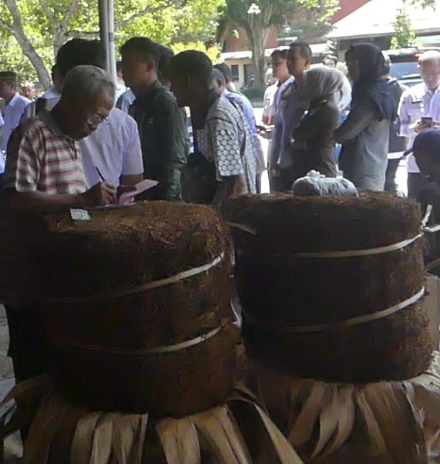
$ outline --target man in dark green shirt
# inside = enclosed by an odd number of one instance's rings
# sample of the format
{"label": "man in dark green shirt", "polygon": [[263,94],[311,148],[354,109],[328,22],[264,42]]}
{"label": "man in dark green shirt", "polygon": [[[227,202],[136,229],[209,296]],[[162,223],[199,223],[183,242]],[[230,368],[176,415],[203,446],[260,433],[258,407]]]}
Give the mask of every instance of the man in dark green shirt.
{"label": "man in dark green shirt", "polygon": [[189,139],[185,113],[179,108],[173,95],[158,81],[158,65],[160,58],[160,46],[149,39],[140,37],[129,39],[121,48],[123,79],[134,93],[136,98],[129,112],[137,122],[140,134],[144,166],[144,178],[153,179],[159,182],[158,186],[146,192],[141,199],[154,200],[181,201],[181,173],[186,163],[189,150]]}

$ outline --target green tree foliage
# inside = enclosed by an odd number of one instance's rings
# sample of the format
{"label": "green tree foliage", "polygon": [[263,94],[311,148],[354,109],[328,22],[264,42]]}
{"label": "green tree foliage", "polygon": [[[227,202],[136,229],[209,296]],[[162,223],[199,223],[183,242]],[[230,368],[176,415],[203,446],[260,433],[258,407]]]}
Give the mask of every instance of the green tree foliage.
{"label": "green tree foliage", "polygon": [[263,84],[266,64],[265,55],[265,48],[270,31],[272,27],[281,27],[288,20],[298,14],[298,19],[293,22],[293,28],[301,38],[309,39],[318,35],[329,25],[329,21],[339,6],[339,0],[226,0],[226,6],[220,28],[220,37],[224,37],[227,30],[240,25],[246,32],[249,42],[249,47],[252,52],[252,60],[256,75],[257,86]]}
{"label": "green tree foliage", "polygon": [[[20,73],[21,79],[37,79],[46,89],[50,84],[50,70],[59,47],[72,37],[99,38],[98,0],[0,0],[0,35],[3,45],[0,54],[0,64],[2,68],[13,69]],[[146,36],[165,45],[170,45],[177,42],[184,43],[194,41],[212,41],[215,36],[219,9],[225,0],[115,0],[115,29],[118,47],[127,39],[134,36]]]}
{"label": "green tree foliage", "polygon": [[402,0],[402,5],[396,12],[396,18],[394,24],[395,34],[392,39],[391,44],[391,49],[407,48],[415,45],[417,37],[417,35],[412,22],[411,16],[408,11],[408,6],[420,6],[424,8],[436,8],[436,0]]}

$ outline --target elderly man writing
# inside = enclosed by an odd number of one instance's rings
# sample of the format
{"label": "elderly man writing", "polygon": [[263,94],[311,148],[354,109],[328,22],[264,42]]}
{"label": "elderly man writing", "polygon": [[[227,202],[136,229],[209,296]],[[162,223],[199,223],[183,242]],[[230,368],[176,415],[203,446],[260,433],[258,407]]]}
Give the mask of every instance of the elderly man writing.
{"label": "elderly man writing", "polygon": [[[100,182],[87,191],[78,141],[91,134],[106,119],[113,107],[115,88],[111,80],[103,70],[93,66],[78,66],[71,71],[65,81],[60,102],[50,111],[42,110],[37,116],[23,123],[14,133],[9,145],[6,170],[2,195],[3,206],[16,214],[18,219],[29,212],[43,212],[75,207],[99,206],[115,202],[117,197],[115,187]],[[44,370],[43,342],[38,308],[19,308],[6,306],[10,336],[10,355],[13,361],[16,380],[20,381],[39,374]]]}
{"label": "elderly man writing", "polygon": [[6,202],[13,202],[19,207],[42,207],[47,208],[106,205],[116,201],[116,190],[113,186],[100,182],[87,191],[84,175],[78,141],[90,135],[108,116],[113,107],[115,91],[114,84],[104,71],[94,66],[77,66],[67,77],[59,103],[50,111],[42,110],[39,115],[25,122],[14,134],[9,146],[3,187]]}

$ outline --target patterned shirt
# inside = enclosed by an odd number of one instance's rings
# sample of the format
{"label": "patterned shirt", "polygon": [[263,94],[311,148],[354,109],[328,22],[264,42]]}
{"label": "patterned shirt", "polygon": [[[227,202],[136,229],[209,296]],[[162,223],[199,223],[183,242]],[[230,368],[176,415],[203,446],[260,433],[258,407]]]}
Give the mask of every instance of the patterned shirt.
{"label": "patterned shirt", "polygon": [[13,132],[10,145],[9,143],[3,189],[13,189],[19,192],[31,192],[38,191],[49,194],[80,194],[86,190],[86,186],[78,143],[69,137],[63,134],[50,113],[43,109],[39,115],[26,122]]}
{"label": "patterned shirt", "polygon": [[225,98],[217,98],[210,108],[203,128],[199,129],[195,131],[198,148],[204,156],[215,164],[217,180],[221,182],[222,178],[234,176],[242,176],[246,184],[249,193],[255,193],[256,167],[256,162],[252,148],[252,141],[249,133],[246,129],[248,126],[243,113],[232,103]]}

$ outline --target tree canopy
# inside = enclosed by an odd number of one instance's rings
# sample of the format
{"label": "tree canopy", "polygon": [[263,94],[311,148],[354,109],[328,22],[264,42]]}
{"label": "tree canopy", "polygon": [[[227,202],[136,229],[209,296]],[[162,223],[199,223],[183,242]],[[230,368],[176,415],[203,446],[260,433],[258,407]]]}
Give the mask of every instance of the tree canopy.
{"label": "tree canopy", "polygon": [[[1,0],[0,5],[0,35],[4,45],[0,54],[0,63],[3,69],[13,69],[19,72],[21,79],[37,79],[46,89],[50,84],[50,75],[49,70],[60,46],[72,37],[98,38],[99,29],[98,0]],[[218,22],[219,8],[225,0],[125,0],[115,2],[115,29],[118,47],[128,38],[139,35],[146,36],[165,45],[194,42],[208,42],[214,39]]]}
{"label": "tree canopy", "polygon": [[[329,21],[339,8],[339,0],[261,0],[257,1],[249,0],[226,0],[226,7],[224,11],[223,24],[224,30],[236,26],[241,26],[246,32],[253,58],[253,64],[256,74],[256,82],[261,85],[264,81],[265,61],[265,48],[270,31],[272,27],[280,27],[285,23],[287,18],[292,18],[297,14],[296,18],[291,24],[298,34],[300,38],[307,39],[322,32],[322,28],[329,25]],[[310,26],[313,21],[314,27]]]}

